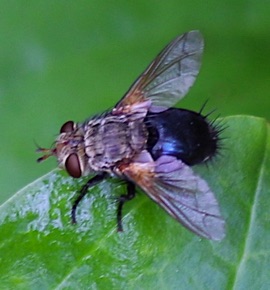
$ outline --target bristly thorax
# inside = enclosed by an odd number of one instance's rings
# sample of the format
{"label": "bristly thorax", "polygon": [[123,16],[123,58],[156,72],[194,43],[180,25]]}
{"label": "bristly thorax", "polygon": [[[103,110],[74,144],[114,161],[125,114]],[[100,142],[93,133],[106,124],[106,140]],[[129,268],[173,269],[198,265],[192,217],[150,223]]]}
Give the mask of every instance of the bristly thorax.
{"label": "bristly thorax", "polygon": [[123,160],[132,158],[135,154],[139,152],[144,148],[147,138],[147,132],[142,118],[137,119],[127,115],[117,116],[110,114],[103,116],[94,118],[87,121],[83,124],[85,135],[85,153],[88,158],[88,164],[93,170],[98,171],[110,170],[114,167],[116,163]]}

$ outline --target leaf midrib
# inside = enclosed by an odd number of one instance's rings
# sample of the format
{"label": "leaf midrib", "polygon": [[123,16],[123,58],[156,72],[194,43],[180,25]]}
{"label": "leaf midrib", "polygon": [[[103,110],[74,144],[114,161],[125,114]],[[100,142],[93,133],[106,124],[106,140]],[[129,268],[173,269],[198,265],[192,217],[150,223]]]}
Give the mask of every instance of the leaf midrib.
{"label": "leaf midrib", "polygon": [[233,290],[237,290],[239,283],[241,283],[241,279],[245,266],[247,260],[250,247],[253,226],[255,221],[256,213],[260,191],[261,191],[261,185],[264,174],[266,160],[267,154],[267,148],[268,132],[267,127],[266,125],[265,143],[263,156],[258,176],[257,180],[255,193],[250,213],[251,211],[249,222],[249,226],[246,233],[246,237],[247,237],[245,241],[241,258],[239,261],[239,265],[237,269],[232,287]]}

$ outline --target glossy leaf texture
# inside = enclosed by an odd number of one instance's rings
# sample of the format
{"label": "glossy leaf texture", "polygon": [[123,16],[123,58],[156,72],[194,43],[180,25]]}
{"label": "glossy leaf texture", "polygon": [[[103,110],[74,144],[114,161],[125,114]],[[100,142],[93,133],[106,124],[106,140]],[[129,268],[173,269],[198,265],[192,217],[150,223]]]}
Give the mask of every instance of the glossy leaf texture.
{"label": "glossy leaf texture", "polygon": [[59,171],[54,171],[28,185],[0,206],[0,263],[1,289],[110,289],[165,289],[268,289],[270,261],[270,133],[269,126],[265,120],[259,118],[246,116],[235,116],[222,119],[225,128],[222,154],[205,166],[197,166],[196,170],[206,179],[216,195],[226,222],[227,237],[221,242],[212,242],[198,237],[184,228],[169,216],[142,192],[138,193],[135,199],[126,204],[124,211],[124,232],[116,233],[116,210],[115,197],[125,192],[125,186],[114,179],[105,180],[90,191],[78,208],[78,224],[72,225],[70,221],[70,209],[73,196],[85,180],[76,181]]}

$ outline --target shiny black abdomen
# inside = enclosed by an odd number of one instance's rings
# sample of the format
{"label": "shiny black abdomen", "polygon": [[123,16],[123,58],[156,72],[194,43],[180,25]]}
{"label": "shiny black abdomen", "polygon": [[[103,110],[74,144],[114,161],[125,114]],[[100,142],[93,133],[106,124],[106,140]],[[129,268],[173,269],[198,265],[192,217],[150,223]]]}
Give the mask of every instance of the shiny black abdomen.
{"label": "shiny black abdomen", "polygon": [[219,140],[218,135],[219,131],[218,128],[211,123],[203,116],[199,113],[183,109],[172,108],[160,113],[148,113],[145,119],[145,123],[149,134],[147,142],[147,149],[155,160],[162,155],[170,155],[175,156],[188,165],[194,165],[205,161],[214,156],[218,148],[218,144]]}

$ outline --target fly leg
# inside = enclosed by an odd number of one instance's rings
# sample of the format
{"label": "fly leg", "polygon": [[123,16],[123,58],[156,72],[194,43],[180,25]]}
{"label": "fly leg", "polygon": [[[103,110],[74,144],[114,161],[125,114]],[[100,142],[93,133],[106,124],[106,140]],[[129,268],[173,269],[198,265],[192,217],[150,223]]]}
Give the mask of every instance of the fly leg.
{"label": "fly leg", "polygon": [[104,172],[95,176],[88,180],[88,182],[83,186],[79,192],[79,194],[74,201],[72,205],[71,215],[72,223],[75,224],[76,222],[76,210],[78,205],[84,196],[86,195],[89,188],[96,185],[98,183],[102,181],[107,175],[108,174]]}
{"label": "fly leg", "polygon": [[117,228],[118,232],[119,232],[123,231],[122,222],[122,211],[124,203],[131,200],[135,197],[135,184],[131,182],[127,182],[127,194],[123,195],[121,195],[118,199],[117,217]]}

